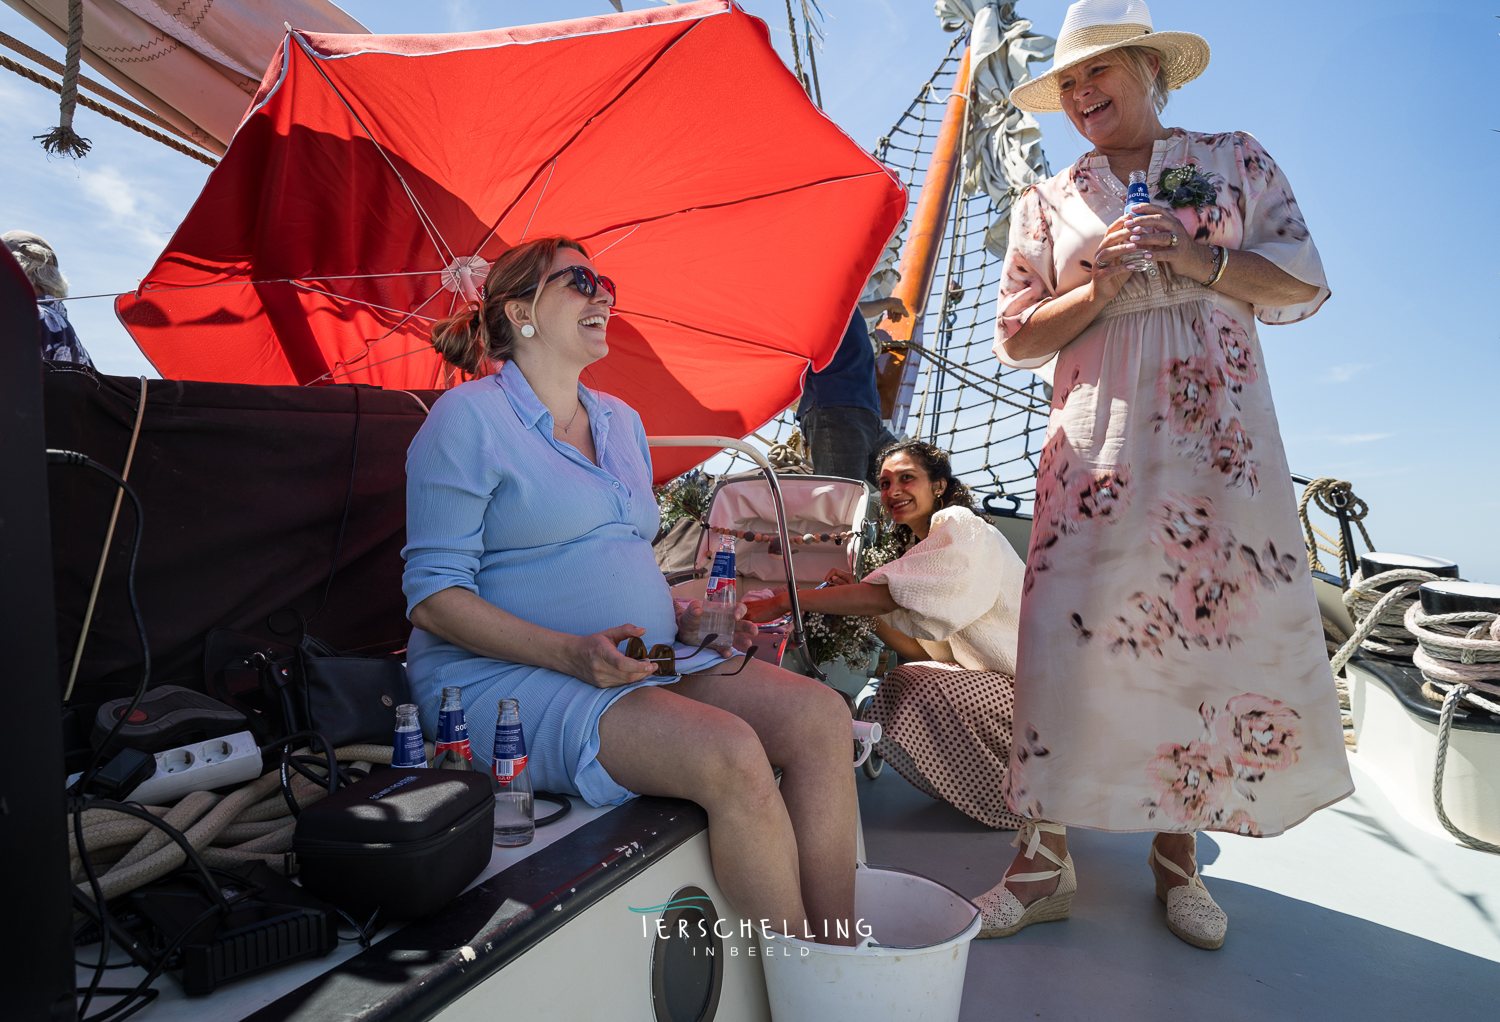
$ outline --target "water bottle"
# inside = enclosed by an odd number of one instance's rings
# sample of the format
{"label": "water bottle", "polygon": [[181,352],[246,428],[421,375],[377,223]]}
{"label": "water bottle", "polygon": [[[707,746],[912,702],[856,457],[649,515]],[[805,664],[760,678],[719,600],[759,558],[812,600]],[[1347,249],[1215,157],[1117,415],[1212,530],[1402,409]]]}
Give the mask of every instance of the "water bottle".
{"label": "water bottle", "polygon": [[420,725],[418,721],[418,707],[413,704],[402,704],[396,708],[396,722],[391,765],[395,767],[410,768],[428,768]]}
{"label": "water bottle", "polygon": [[532,842],[534,834],[534,801],[518,699],[500,699],[495,733],[491,775],[495,801],[494,818],[494,844],[501,847],[521,846]]}
{"label": "water bottle", "polygon": [[[1151,201],[1145,172],[1141,170],[1131,171],[1127,192],[1126,205],[1127,211],[1139,204],[1149,204]],[[1134,272],[1141,272],[1147,269],[1149,264],[1144,251],[1138,249],[1124,258],[1123,265],[1129,266]]]}
{"label": "water bottle", "polygon": [[728,646],[732,641],[735,628],[735,611],[737,604],[737,594],[734,537],[730,535],[723,535],[714,559],[704,598],[702,623],[699,630],[700,639],[705,638],[712,632],[718,636],[714,643],[719,646]]}
{"label": "water bottle", "polygon": [[443,687],[439,715],[438,732],[433,767],[441,769],[472,770],[472,754],[462,702],[461,689],[456,686]]}

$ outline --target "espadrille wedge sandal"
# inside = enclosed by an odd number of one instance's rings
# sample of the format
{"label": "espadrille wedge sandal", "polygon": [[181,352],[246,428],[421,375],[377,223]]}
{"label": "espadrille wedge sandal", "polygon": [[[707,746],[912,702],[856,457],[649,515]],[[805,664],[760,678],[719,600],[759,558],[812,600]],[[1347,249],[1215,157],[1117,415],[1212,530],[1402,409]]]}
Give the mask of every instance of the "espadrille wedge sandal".
{"label": "espadrille wedge sandal", "polygon": [[1158,873],[1153,869],[1157,896],[1165,904],[1168,929],[1182,940],[1198,948],[1210,950],[1218,949],[1223,945],[1227,932],[1227,916],[1208,892],[1197,869],[1190,875],[1155,849],[1154,840],[1148,858],[1148,866],[1154,861],[1167,870],[1189,881],[1186,885],[1167,887]]}
{"label": "espadrille wedge sandal", "polygon": [[[1009,875],[992,890],[974,900],[982,915],[982,927],[978,935],[979,939],[1007,937],[1034,923],[1063,920],[1069,917],[1072,901],[1077,889],[1076,874],[1070,853],[1061,859],[1040,843],[1040,833],[1065,834],[1064,826],[1032,820],[1021,829],[1012,843],[1012,847],[1026,846],[1026,859],[1033,859],[1038,852],[1060,868],[1050,870]],[[1026,882],[1044,881],[1055,877],[1060,878],[1055,892],[1024,907],[1005,885],[1005,881]]]}

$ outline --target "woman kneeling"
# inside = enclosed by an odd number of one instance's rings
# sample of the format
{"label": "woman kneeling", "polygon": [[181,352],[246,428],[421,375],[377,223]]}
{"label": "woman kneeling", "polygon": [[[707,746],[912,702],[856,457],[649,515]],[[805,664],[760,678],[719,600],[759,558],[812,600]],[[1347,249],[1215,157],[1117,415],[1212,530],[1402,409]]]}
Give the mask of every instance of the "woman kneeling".
{"label": "woman kneeling", "polygon": [[[581,370],[608,354],[606,331],[615,297],[614,282],[597,274],[580,244],[550,237],[509,250],[491,268],[476,308],[434,325],[433,345],[449,363],[476,378],[442,395],[408,453],[408,538],[403,585],[414,630],[407,655],[412,687],[427,729],[433,730],[441,687],[461,686],[473,733],[490,734],[499,698],[518,698],[537,787],[578,794],[592,805],[616,805],[640,793],[689,799],[706,809],[715,877],[737,912],[783,924],[790,934],[850,943],[853,901],[856,828],[850,716],[838,692],[756,660],[730,681],[718,665],[681,678],[656,676],[657,664],[625,656],[617,646],[634,636],[654,645],[697,630],[701,607],[691,606],[680,622],[649,542],[658,529],[649,450],[640,417],[622,401],[581,385]],[[744,623],[735,638],[742,647],[756,629]]]}
{"label": "woman kneeling", "polygon": [[[886,676],[865,716],[881,723],[885,735],[877,750],[911,784],[993,828],[1018,829],[1025,822],[1007,809],[1002,792],[1010,751],[1017,628],[1024,565],[1004,537],[974,512],[968,489],[953,476],[947,452],[922,441],[905,441],[885,448],[878,459],[881,501],[895,523],[902,556],[858,581],[837,568],[827,576],[828,587],[798,593],[802,609],[824,613],[882,615],[876,632],[905,662]],[[750,620],[767,621],[788,610],[788,599],[783,595],[748,604]]]}

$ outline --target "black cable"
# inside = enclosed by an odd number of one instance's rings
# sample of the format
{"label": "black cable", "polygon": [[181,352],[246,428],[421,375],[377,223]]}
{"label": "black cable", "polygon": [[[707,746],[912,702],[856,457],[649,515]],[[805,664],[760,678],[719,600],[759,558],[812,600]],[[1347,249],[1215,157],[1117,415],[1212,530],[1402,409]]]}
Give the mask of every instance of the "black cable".
{"label": "black cable", "polygon": [[[211,905],[190,923],[184,927],[162,952],[155,965],[134,989],[111,988],[111,992],[119,992],[127,994],[119,1003],[92,1016],[84,1017],[80,1009],[80,1022],[120,1022],[151,1002],[159,993],[150,987],[168,966],[171,958],[188,935],[215,913],[221,910],[219,905]],[[223,910],[228,913],[229,905],[249,898],[254,892],[253,888],[241,892],[225,903]],[[148,994],[152,995],[121,1014],[116,1014],[132,1001]],[[218,898],[223,899],[221,892]]]}
{"label": "black cable", "polygon": [[82,1006],[78,1010],[79,1017],[83,1015],[99,990],[111,948],[112,935],[101,887],[90,859],[84,838],[81,817],[83,809],[83,799],[76,799],[70,808],[73,819],[76,846],[92,891],[99,915],[102,933],[100,958],[92,980],[85,992]]}
{"label": "black cable", "polygon": [[354,491],[359,448],[359,439],[361,415],[360,385],[354,385],[354,430],[348,487],[340,525],[336,540],[333,559],[322,600],[317,610],[304,624],[304,635],[306,625],[317,619],[327,604],[339,562]]}
{"label": "black cable", "polygon": [[49,464],[79,465],[91,468],[103,474],[111,480],[131,499],[136,519],[126,579],[128,599],[141,644],[143,659],[142,675],[134,697],[88,762],[75,790],[82,793],[99,769],[103,755],[137,707],[147,691],[151,670],[151,660],[148,636],[141,616],[135,588],[135,574],[143,533],[143,508],[139,497],[123,478],[109,468],[78,452],[47,448],[46,455]]}
{"label": "black cable", "polygon": [[[300,815],[300,809],[291,791],[290,770],[295,769],[308,778],[327,785],[330,796],[337,791],[340,781],[349,784],[347,776],[339,769],[332,744],[324,734],[311,730],[304,730],[276,739],[259,748],[262,753],[278,748],[282,749],[280,772],[281,793],[289,808],[294,819]],[[318,777],[293,757],[289,747],[290,743],[306,739],[316,741],[321,747],[330,767],[327,778]]]}

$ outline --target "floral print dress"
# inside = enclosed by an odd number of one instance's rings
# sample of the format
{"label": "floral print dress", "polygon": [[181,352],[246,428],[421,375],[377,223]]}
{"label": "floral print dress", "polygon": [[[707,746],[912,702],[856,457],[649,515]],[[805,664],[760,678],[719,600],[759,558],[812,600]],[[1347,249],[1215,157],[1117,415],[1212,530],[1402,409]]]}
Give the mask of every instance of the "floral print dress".
{"label": "floral print dress", "polygon": [[[1110,831],[1224,831],[1273,836],[1352,792],[1337,701],[1255,323],[1291,323],[1311,316],[1329,295],[1321,262],[1285,176],[1253,137],[1243,133],[1201,134],[1177,130],[1156,145],[1146,180],[1154,185],[1164,170],[1191,165],[1216,188],[1214,204],[1174,210],[1198,241],[1256,253],[1320,292],[1305,305],[1253,307],[1160,266],[1134,274],[1093,323],[1058,354],[1047,442],[1040,457],[1034,522],[1020,613],[1014,736],[1005,790],[1008,806],[1022,816]],[[1008,360],[998,341],[1013,335],[1042,304],[1088,282],[1095,249],[1123,210],[1125,189],[1102,156],[1085,156],[1071,168],[1026,191],[1016,202],[997,318],[997,353],[1010,364],[1034,367],[1047,360]]]}

